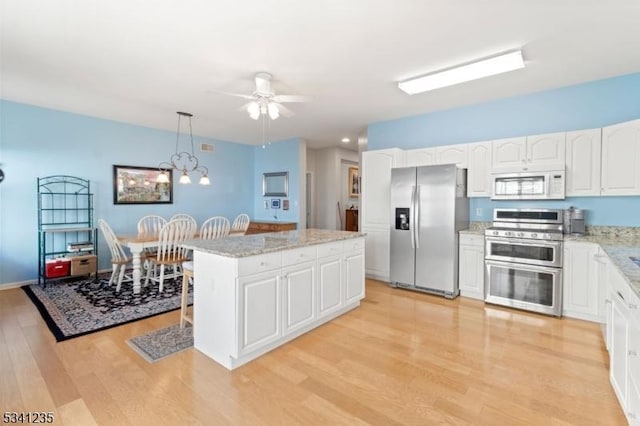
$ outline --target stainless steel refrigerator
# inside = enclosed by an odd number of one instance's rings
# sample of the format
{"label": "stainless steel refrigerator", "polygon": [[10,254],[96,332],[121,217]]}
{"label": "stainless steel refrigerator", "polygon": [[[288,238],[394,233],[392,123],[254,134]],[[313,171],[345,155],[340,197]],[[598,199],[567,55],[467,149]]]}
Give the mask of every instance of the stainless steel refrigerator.
{"label": "stainless steel refrigerator", "polygon": [[390,258],[390,279],[393,286],[428,292],[454,298],[459,294],[458,279],[458,231],[469,227],[469,207],[466,195],[466,170],[459,168],[454,164],[397,168],[392,169],[390,195],[391,207]]}

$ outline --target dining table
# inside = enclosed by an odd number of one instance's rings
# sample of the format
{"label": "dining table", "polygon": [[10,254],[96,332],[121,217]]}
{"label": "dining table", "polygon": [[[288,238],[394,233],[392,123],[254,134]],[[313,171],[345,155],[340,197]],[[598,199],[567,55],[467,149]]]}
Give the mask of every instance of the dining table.
{"label": "dining table", "polygon": [[[150,249],[157,248],[160,244],[158,236],[150,235],[137,235],[133,236],[117,236],[117,238],[121,244],[129,248],[131,252],[133,268],[132,274],[133,282],[133,294],[139,294],[141,289],[142,265],[143,254],[146,249]],[[239,232],[230,232],[229,237],[235,237],[244,235],[243,231]],[[199,239],[198,234],[193,239]]]}

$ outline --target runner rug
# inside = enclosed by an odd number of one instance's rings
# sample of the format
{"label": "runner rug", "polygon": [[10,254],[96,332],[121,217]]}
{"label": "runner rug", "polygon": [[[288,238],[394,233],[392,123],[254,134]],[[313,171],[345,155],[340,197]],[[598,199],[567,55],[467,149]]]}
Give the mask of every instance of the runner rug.
{"label": "runner rug", "polygon": [[179,324],[153,331],[143,335],[131,338],[127,342],[129,346],[146,360],[151,363],[158,361],[172,355],[193,347],[193,330],[191,325],[187,323],[184,329],[180,328]]}
{"label": "runner rug", "polygon": [[[142,286],[140,294],[133,295],[132,283],[123,283],[119,293],[115,292],[115,285],[108,286],[110,274],[99,274],[97,283],[93,278],[66,282],[57,281],[49,283],[45,286],[38,284],[21,287],[35,305],[58,342],[150,317],[180,308],[182,278],[174,280],[165,280],[163,292],[159,293],[157,284],[150,283],[147,287]],[[189,302],[191,304],[192,296],[190,291]]]}

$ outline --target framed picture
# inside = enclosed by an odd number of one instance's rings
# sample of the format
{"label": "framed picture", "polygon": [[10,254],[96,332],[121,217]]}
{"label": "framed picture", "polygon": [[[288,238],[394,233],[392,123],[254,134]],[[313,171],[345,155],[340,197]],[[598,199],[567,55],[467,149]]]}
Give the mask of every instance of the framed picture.
{"label": "framed picture", "polygon": [[359,197],[360,190],[360,186],[359,167],[349,167],[348,172],[348,179],[349,197],[356,198],[354,197]]}
{"label": "framed picture", "polygon": [[172,174],[170,170],[168,172],[169,183],[158,183],[157,179],[161,172],[159,168],[113,165],[113,188],[114,204],[172,204],[173,186]]}
{"label": "framed picture", "polygon": [[281,205],[281,200],[279,199],[271,199],[271,209],[280,209]]}

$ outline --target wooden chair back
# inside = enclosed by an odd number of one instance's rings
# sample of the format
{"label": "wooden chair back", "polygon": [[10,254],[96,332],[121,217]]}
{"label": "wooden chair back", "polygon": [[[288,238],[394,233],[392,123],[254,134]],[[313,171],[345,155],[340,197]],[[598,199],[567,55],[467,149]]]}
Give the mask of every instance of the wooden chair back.
{"label": "wooden chair back", "polygon": [[200,239],[213,239],[222,238],[228,236],[230,232],[230,224],[229,220],[225,217],[221,216],[216,216],[208,219],[203,223],[200,229]]}
{"label": "wooden chair back", "polygon": [[248,228],[250,220],[250,218],[248,214],[239,214],[234,220],[230,230],[233,232],[245,232]]}
{"label": "wooden chair back", "polygon": [[112,263],[127,263],[130,259],[127,255],[123,247],[118,240],[115,234],[109,224],[103,219],[98,219],[98,225],[106,241],[110,251],[112,259]]}
{"label": "wooden chair back", "polygon": [[139,220],[137,226],[138,236],[142,236],[157,237],[160,231],[165,224],[166,226],[167,220],[159,215],[146,215]]}
{"label": "wooden chair back", "polygon": [[196,231],[194,224],[191,220],[185,219],[170,220],[160,231],[159,236],[159,242],[156,259],[156,263],[175,264],[187,260],[188,250],[180,246],[185,241],[193,238]]}

